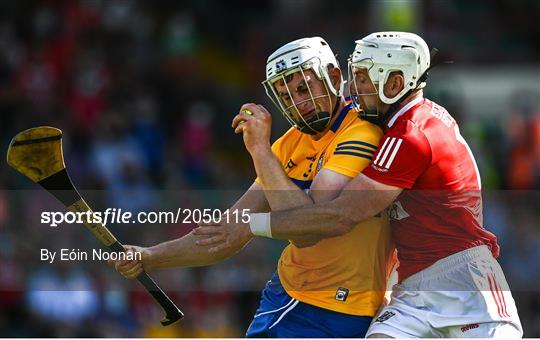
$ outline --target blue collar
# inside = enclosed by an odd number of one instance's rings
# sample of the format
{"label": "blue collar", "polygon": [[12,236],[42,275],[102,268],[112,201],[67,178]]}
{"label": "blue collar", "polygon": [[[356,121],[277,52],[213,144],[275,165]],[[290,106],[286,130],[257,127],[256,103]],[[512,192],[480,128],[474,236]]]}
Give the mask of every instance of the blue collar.
{"label": "blue collar", "polygon": [[[336,132],[339,128],[345,118],[351,107],[351,103],[349,103],[342,109],[338,115],[338,116],[332,125],[331,130],[332,132],[336,133]],[[350,99],[346,98],[345,97],[345,102],[346,102]]]}

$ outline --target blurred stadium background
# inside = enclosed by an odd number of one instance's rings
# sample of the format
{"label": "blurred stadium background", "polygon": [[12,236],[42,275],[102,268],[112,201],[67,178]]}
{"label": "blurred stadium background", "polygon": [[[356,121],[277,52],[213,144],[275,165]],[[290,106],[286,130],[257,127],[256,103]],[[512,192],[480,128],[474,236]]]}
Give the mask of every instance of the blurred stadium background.
{"label": "blurred stadium background", "polygon": [[[441,60],[452,60],[455,64],[436,67],[428,84],[427,96],[445,106],[458,121],[478,160],[485,190],[485,225],[498,235],[502,249],[501,262],[514,294],[527,337],[540,337],[540,193],[540,2],[536,0],[456,1],[327,1],[317,0],[231,1],[4,1],[0,2],[0,143],[4,152],[13,134],[36,125],[52,125],[63,129],[66,158],[73,180],[97,210],[106,206],[137,210],[166,210],[178,207],[223,208],[249,186],[255,174],[241,140],[230,128],[230,121],[244,101],[268,104],[262,85],[266,56],[279,46],[299,37],[319,35],[327,39],[344,66],[356,39],[377,30],[408,30],[422,35],[431,47],[439,47]],[[210,268],[170,270],[156,273],[156,279],[186,313],[186,320],[172,328],[159,327],[159,311],[134,282],[124,280],[105,264],[41,263],[38,252],[41,247],[90,249],[98,243],[78,226],[60,226],[58,230],[38,224],[40,211],[62,208],[5,164],[0,170],[0,337],[242,337],[258,302],[260,290],[273,272],[283,243],[268,240],[256,241],[234,259]],[[190,225],[154,225],[150,226],[110,226],[124,243],[149,245],[186,234]],[[274,139],[288,127],[278,114],[274,119]]]}

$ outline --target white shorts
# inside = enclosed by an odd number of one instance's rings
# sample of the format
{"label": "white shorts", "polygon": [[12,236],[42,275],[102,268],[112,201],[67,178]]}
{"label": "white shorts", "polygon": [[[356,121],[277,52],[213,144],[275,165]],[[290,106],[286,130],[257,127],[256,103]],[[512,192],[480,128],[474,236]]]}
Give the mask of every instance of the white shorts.
{"label": "white shorts", "polygon": [[522,337],[523,333],[515,303],[501,268],[486,246],[479,246],[452,255],[438,261],[429,267],[409,277],[399,284],[394,285],[389,304],[382,307],[368,330],[367,335],[380,333],[393,337],[406,338],[413,337],[428,338],[449,337],[464,337],[468,338],[479,337],[487,338],[496,337]]}

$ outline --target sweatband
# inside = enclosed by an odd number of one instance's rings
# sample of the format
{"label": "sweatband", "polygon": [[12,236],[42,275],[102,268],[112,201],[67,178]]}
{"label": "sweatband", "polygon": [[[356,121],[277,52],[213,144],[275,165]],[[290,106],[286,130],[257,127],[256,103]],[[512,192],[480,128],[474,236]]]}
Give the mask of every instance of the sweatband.
{"label": "sweatband", "polygon": [[270,238],[272,238],[271,226],[270,219],[271,213],[251,213],[250,216],[250,221],[249,223],[252,234],[256,236],[260,236]]}

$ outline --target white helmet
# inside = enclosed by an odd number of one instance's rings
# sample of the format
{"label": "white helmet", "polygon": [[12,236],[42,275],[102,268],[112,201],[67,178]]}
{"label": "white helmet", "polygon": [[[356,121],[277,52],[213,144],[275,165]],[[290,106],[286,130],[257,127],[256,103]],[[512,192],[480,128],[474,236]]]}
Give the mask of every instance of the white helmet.
{"label": "white helmet", "polygon": [[[353,67],[362,67],[367,69],[371,80],[377,88],[377,92],[381,101],[387,104],[393,104],[406,94],[408,91],[424,87],[424,82],[418,83],[419,79],[428,69],[430,65],[430,52],[426,43],[422,38],[415,34],[406,32],[376,32],[356,41],[356,46],[349,60],[349,70]],[[386,97],[383,90],[385,84],[389,77],[390,73],[396,71],[401,71],[404,78],[404,89],[393,98]],[[352,82],[353,78],[348,80]]]}
{"label": "white helmet", "polygon": [[[308,85],[310,97],[309,99],[315,105],[315,99],[325,97],[331,102],[330,93],[339,98],[343,92],[344,82],[342,77],[339,88],[334,87],[330,78],[328,70],[330,65],[339,68],[339,64],[334,54],[325,40],[319,37],[310,37],[296,40],[286,44],[278,49],[268,57],[266,67],[266,80],[262,82],[269,97],[291,124],[302,132],[310,134],[315,134],[323,131],[328,125],[335,111],[331,113],[327,112],[320,112],[306,121],[299,112],[297,105],[301,103],[292,103],[292,105],[288,105],[282,101],[275,88],[274,85],[278,80],[282,80],[285,85],[287,84],[286,77],[300,71],[305,80],[304,71],[310,69],[313,71],[319,80],[323,81],[327,91],[326,95],[318,96],[314,97],[312,92]],[[291,112],[296,109],[297,115]],[[290,96],[290,91],[287,85],[287,90]]]}

